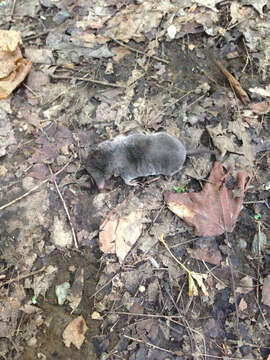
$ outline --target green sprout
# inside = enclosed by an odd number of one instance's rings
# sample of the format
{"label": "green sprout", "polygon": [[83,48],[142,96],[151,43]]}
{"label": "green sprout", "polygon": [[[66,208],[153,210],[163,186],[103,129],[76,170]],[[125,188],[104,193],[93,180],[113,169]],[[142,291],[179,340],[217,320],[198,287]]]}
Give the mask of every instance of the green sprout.
{"label": "green sprout", "polygon": [[179,188],[178,186],[174,186],[173,189],[179,193],[182,193],[186,191],[185,187]]}
{"label": "green sprout", "polygon": [[261,219],[262,215],[259,213],[258,213],[254,215],[254,219],[257,220]]}

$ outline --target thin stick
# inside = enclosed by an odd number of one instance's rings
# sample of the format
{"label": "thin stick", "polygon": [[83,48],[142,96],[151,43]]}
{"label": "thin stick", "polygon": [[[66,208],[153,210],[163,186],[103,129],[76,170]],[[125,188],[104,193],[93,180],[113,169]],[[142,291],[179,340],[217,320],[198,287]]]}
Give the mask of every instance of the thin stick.
{"label": "thin stick", "polygon": [[180,351],[176,352],[165,349],[155,345],[151,343],[146,342],[142,340],[132,337],[131,337],[127,335],[124,335],[122,336],[133,341],[135,341],[149,346],[150,347],[166,352],[173,355],[183,355],[182,351]]}
{"label": "thin stick", "polygon": [[[1,210],[2,210],[8,207],[21,200],[35,191],[39,188],[44,184],[51,180],[51,177],[48,178],[44,180],[22,195],[8,203],[1,206],[0,209]],[[74,159],[71,159],[68,163],[64,165],[61,169],[54,174],[54,176],[56,176],[60,174],[71,162]]]}
{"label": "thin stick", "polygon": [[125,86],[117,84],[106,82],[96,80],[87,78],[76,77],[72,76],[65,76],[49,75],[54,79],[64,79],[62,80],[68,79],[72,79],[89,82],[102,85],[107,86],[118,88],[124,88]]}
{"label": "thin stick", "polygon": [[13,4],[10,16],[11,20],[12,20],[14,13],[16,4],[16,0],[13,0]]}
{"label": "thin stick", "polygon": [[31,276],[33,276],[41,272],[45,271],[46,267],[47,266],[43,266],[41,269],[34,271],[28,274],[19,276],[15,278],[9,280],[1,284],[0,282],[0,288],[4,286],[5,285],[12,283],[16,281],[18,281],[22,280]]}
{"label": "thin stick", "polygon": [[114,278],[118,275],[118,273],[116,274],[106,283],[99,289],[93,294],[90,296],[90,299],[94,297],[100,292],[107,286],[111,283]]}
{"label": "thin stick", "polygon": [[[53,181],[56,188],[58,194],[61,200],[65,210],[71,229],[74,242],[76,250],[77,248],[78,250],[78,243],[76,235],[71,219],[69,212],[64,199],[62,196],[62,195],[56,182],[55,178],[53,178]],[[52,169],[51,169],[50,165],[48,165],[51,175],[54,175]]]}
{"label": "thin stick", "polygon": [[134,316],[148,317],[153,318],[163,318],[169,320],[173,319],[174,318],[183,318],[183,315],[168,315],[170,316],[155,314],[139,313],[123,312],[111,311],[108,313],[113,314],[123,315]]}
{"label": "thin stick", "polygon": [[37,34],[31,35],[27,37],[28,36],[22,38],[24,39],[22,40],[26,41],[35,39],[44,35],[47,35],[49,32],[49,30],[42,32]]}
{"label": "thin stick", "polygon": [[250,100],[247,93],[245,91],[241,86],[240,82],[231,74],[219,60],[214,60],[215,64],[218,66],[221,71],[226,77],[229,82],[231,87],[238,95],[243,104],[246,105],[251,102],[250,101]]}
{"label": "thin stick", "polygon": [[166,60],[153,55],[149,55],[142,51],[135,48],[129,46],[119,41],[114,38],[110,38],[121,46],[126,48],[134,52],[144,55],[144,56],[152,58],[160,62],[162,62],[166,64],[169,64],[169,61]]}

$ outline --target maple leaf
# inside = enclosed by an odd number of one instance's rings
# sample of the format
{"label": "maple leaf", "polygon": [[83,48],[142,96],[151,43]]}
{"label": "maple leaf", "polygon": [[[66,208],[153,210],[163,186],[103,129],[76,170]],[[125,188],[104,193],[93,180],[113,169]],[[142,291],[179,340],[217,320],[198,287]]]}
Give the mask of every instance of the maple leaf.
{"label": "maple leaf", "polygon": [[229,172],[225,173],[222,164],[218,161],[214,165],[208,180],[202,191],[198,193],[189,193],[181,194],[169,192],[165,192],[164,197],[169,209],[182,219],[187,223],[195,227],[197,234],[201,236],[214,236],[223,234],[225,231],[232,232],[236,223],[238,217],[241,210],[245,193],[251,180],[250,176],[247,182],[248,174],[245,172],[239,172],[237,175],[237,184],[236,189],[228,189],[226,182]]}

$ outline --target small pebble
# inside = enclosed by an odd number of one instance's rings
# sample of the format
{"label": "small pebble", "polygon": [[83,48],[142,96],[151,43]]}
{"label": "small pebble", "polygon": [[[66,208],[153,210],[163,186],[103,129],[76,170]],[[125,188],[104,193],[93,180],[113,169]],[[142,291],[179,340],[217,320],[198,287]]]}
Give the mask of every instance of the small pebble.
{"label": "small pebble", "polygon": [[239,243],[239,247],[242,249],[246,249],[247,247],[247,243],[244,239],[240,239]]}

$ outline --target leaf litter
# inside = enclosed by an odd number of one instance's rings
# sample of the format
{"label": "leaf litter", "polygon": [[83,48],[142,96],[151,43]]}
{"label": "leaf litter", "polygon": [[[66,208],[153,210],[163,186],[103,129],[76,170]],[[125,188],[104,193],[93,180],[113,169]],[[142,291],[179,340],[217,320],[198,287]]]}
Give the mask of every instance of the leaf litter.
{"label": "leaf litter", "polygon": [[[164,354],[173,358],[208,356],[264,359],[269,355],[266,325],[260,311],[268,312],[267,291],[268,231],[269,216],[267,184],[270,180],[267,172],[270,162],[267,144],[270,128],[268,116],[268,48],[269,30],[267,26],[269,5],[266,1],[231,1],[229,5],[219,1],[194,1],[191,5],[181,1],[110,2],[99,0],[91,3],[81,0],[76,5],[62,1],[41,0],[24,2],[2,2],[0,24],[6,27],[9,18],[21,32],[26,60],[34,62],[24,86],[18,84],[8,103],[0,102],[3,122],[0,160],[1,204],[11,203],[0,212],[1,233],[5,246],[0,250],[6,264],[3,273],[10,281],[8,290],[4,285],[1,293],[5,325],[0,345],[6,358],[14,358],[14,353],[4,343],[9,332],[16,347],[17,357],[31,359],[31,352],[50,358],[57,352],[74,359],[87,357],[83,344],[85,336],[89,347],[95,338],[92,357],[164,358]],[[171,180],[142,179],[143,188],[129,189],[116,178],[111,180],[110,192],[98,194],[90,179],[76,182],[83,152],[97,142],[130,132],[155,132],[161,130],[176,135],[190,148],[202,145],[219,150],[224,159],[216,183],[205,182],[212,165],[211,156],[188,159],[182,171]],[[175,186],[199,197],[208,186],[218,208],[214,224],[192,225],[204,234],[213,227],[213,238],[193,238],[194,232],[162,204],[162,194]],[[55,324],[71,311],[82,312],[90,332],[86,332],[82,318],[65,335],[65,346]],[[55,285],[68,282],[75,287],[63,307],[50,307],[49,315],[45,309],[51,304],[56,304]],[[258,228],[254,213],[261,214],[261,233],[266,234],[262,251],[252,255],[251,248]],[[67,218],[54,181],[56,181],[78,237],[80,249],[74,252]],[[158,240],[163,233],[170,251],[189,270],[184,272]],[[52,275],[46,272],[42,277],[33,271],[44,264],[57,268]],[[239,172],[254,175],[252,183],[243,175],[236,186],[231,174]],[[72,159],[73,163],[51,179],[48,171],[48,163],[55,174]],[[251,99],[248,106],[240,102],[241,90]],[[46,32],[41,22],[42,17],[52,20]],[[226,71],[214,67],[215,60],[222,62]],[[16,280],[17,274],[27,272],[29,277]],[[18,285],[28,290],[11,292]],[[210,217],[213,217],[213,205],[209,200]],[[263,299],[259,308],[254,298],[260,301],[260,293]],[[12,293],[12,307],[7,307]],[[106,231],[100,224],[109,224]],[[129,197],[134,192],[136,201]],[[201,296],[206,289],[208,296]]]}

